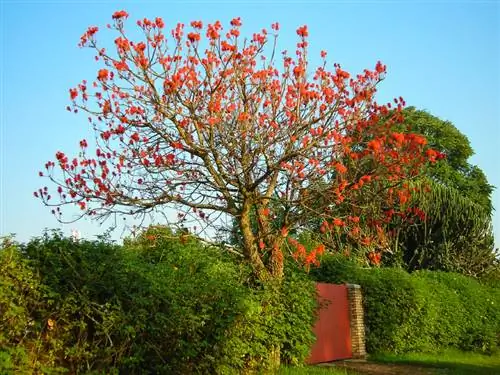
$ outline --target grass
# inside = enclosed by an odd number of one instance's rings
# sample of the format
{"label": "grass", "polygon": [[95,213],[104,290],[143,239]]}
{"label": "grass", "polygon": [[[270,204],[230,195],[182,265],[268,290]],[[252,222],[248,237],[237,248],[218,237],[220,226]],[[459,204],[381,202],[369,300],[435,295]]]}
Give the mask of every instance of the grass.
{"label": "grass", "polygon": [[355,375],[355,373],[347,370],[331,367],[326,368],[326,367],[307,366],[301,367],[289,367],[283,366],[280,370],[279,375],[337,375]]}
{"label": "grass", "polygon": [[[470,352],[463,352],[456,350],[447,350],[439,353],[412,353],[396,355],[394,354],[382,354],[370,355],[369,361],[382,363],[411,365],[422,368],[433,369],[432,373],[439,375],[496,375],[500,374],[500,353],[490,356],[482,354]],[[351,375],[360,374],[342,368],[309,366],[299,367],[289,367],[283,366],[280,370],[279,375]]]}
{"label": "grass", "polygon": [[447,350],[439,353],[411,353],[399,355],[389,354],[379,354],[370,356],[371,361],[387,363],[406,364],[436,369],[436,374],[471,375],[487,375],[500,374],[500,353],[492,356],[470,352],[463,352],[456,350]]}

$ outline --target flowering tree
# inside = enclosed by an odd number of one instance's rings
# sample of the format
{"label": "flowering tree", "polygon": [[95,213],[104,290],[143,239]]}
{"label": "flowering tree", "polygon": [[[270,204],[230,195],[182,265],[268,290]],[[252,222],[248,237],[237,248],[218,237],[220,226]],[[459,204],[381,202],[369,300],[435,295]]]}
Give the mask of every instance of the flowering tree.
{"label": "flowering tree", "polygon": [[[300,229],[312,214],[322,219],[321,231],[344,231],[350,239],[375,246],[385,240],[381,224],[388,216],[379,207],[407,202],[410,191],[403,182],[419,173],[423,164],[436,156],[432,150],[425,151],[425,139],[420,136],[395,132],[396,127],[402,120],[403,98],[395,99],[393,104],[380,105],[375,100],[376,85],[383,79],[386,69],[379,61],[373,69],[352,77],[337,64],[327,70],[326,52],[321,52],[322,65],[313,70],[308,63],[308,27],[297,28],[298,41],[294,57],[276,51],[278,23],[247,38],[240,36],[241,19],[233,18],[226,33],[220,21],[204,26],[201,21],[191,22],[189,30],[177,23],[169,35],[161,18],[136,22],[144,36],[142,42],[129,40],[125,28],[128,13],[120,11],[113,14],[113,29],[117,34],[113,51],[99,47],[96,38],[98,27],[91,27],[82,35],[80,45],[96,49],[96,59],[102,64],[93,83],[83,82],[69,91],[72,104],[67,110],[86,112],[95,131],[95,152],[90,152],[87,140],[82,140],[80,157],[71,159],[62,152],[56,152],[56,160],[45,163],[46,172],[39,172],[57,185],[58,199],[55,203],[46,186],[35,193],[62,220],[60,205],[76,204],[84,215],[102,219],[114,213],[140,215],[175,207],[181,222],[193,216],[204,225],[215,225],[219,214],[236,219],[242,236],[242,252],[261,280],[282,278],[284,252],[289,251],[299,260],[311,265],[325,248],[321,245],[308,252],[290,233]],[[337,216],[336,205],[350,206],[349,215]]]}

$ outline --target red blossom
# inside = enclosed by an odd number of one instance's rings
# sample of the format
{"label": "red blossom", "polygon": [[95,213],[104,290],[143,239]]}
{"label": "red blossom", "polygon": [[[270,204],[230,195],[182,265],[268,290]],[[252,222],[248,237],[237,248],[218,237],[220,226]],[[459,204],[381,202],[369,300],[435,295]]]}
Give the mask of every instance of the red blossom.
{"label": "red blossom", "polygon": [[200,34],[195,32],[191,32],[187,34],[189,41],[193,43],[199,41],[200,39]]}
{"label": "red blossom", "polygon": [[125,61],[114,61],[113,64],[118,71],[125,71],[130,69]]}
{"label": "red blossom", "polygon": [[392,138],[397,142],[395,143],[401,144],[403,143],[405,139],[405,135],[401,133],[394,132],[393,134],[392,132]]}
{"label": "red blossom", "polygon": [[242,25],[241,19],[242,18],[238,17],[233,19],[230,21],[231,26],[238,27]]}
{"label": "red blossom", "polygon": [[296,30],[297,35],[298,35],[303,38],[307,37],[309,35],[308,30],[308,29],[307,25],[304,25],[300,27]]}
{"label": "red blossom", "polygon": [[112,18],[118,20],[124,18],[126,18],[130,15],[124,10],[120,10],[122,11],[117,11],[113,13]]}
{"label": "red blossom", "polygon": [[344,226],[345,224],[343,220],[338,218],[334,218],[332,223],[333,223],[334,226]]}
{"label": "red blossom", "polygon": [[381,150],[382,146],[381,141],[379,140],[375,139],[368,142],[367,147],[371,150],[375,152],[379,152]]}
{"label": "red blossom", "polygon": [[286,227],[282,227],[281,230],[281,234],[283,237],[287,237],[288,235],[288,228]]}
{"label": "red blossom", "polygon": [[100,69],[98,72],[97,79],[101,81],[106,81],[108,79],[109,75],[109,71],[106,69]]}
{"label": "red blossom", "polygon": [[376,252],[372,251],[368,253],[368,257],[371,263],[377,266],[380,264],[381,260],[381,254],[380,252]]}
{"label": "red blossom", "polygon": [[202,29],[203,25],[202,21],[192,21],[191,24],[192,27],[196,29]]}
{"label": "red blossom", "polygon": [[384,73],[386,69],[386,67],[387,66],[383,65],[379,60],[376,65],[376,68],[375,69],[377,73]]}
{"label": "red blossom", "polygon": [[165,25],[163,20],[161,19],[163,18],[158,17],[155,19],[155,23],[158,28],[163,28]]}

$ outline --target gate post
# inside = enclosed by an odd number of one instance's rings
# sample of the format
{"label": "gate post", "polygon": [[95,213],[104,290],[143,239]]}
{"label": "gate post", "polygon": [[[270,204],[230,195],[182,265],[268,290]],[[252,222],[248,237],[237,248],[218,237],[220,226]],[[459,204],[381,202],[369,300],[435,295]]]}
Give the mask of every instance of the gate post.
{"label": "gate post", "polygon": [[366,358],[365,335],[364,314],[361,289],[360,285],[354,284],[346,284],[347,288],[349,303],[350,328],[351,334],[352,356],[356,359],[362,359]]}

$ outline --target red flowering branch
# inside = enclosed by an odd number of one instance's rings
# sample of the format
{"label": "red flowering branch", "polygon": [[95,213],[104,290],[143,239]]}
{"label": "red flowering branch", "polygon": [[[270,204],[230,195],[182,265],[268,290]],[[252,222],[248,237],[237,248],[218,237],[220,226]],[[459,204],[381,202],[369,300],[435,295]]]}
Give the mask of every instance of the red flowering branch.
{"label": "red flowering branch", "polygon": [[[62,152],[56,153],[56,160],[47,162],[45,175],[58,187],[54,198],[45,186],[35,193],[62,220],[60,205],[76,204],[85,215],[103,219],[115,213],[142,215],[163,210],[165,206],[178,207],[180,222],[194,216],[204,226],[217,224],[221,215],[235,218],[241,230],[245,255],[260,278],[279,277],[283,274],[283,248],[291,246],[296,257],[311,265],[325,249],[321,246],[309,253],[288,233],[299,229],[313,213],[324,220],[323,231],[334,231],[341,228],[357,241],[376,242],[381,238],[364,231],[357,218],[368,212],[373,223],[385,219],[385,212],[368,203],[382,200],[390,205],[397,199],[403,204],[405,189],[400,186],[403,181],[419,174],[424,162],[436,156],[425,152],[425,140],[415,135],[398,133],[394,130],[401,121],[402,98],[396,99],[394,109],[391,104],[381,105],[375,101],[376,86],[384,77],[387,68],[379,62],[373,69],[353,77],[336,64],[328,71],[326,61],[316,69],[310,69],[307,56],[309,30],[304,25],[297,29],[298,41],[294,58],[284,52],[281,59],[276,57],[277,23],[247,39],[241,36],[241,18],[234,18],[226,31],[220,21],[205,25],[200,21],[193,21],[186,32],[184,24],[178,24],[167,34],[162,18],[139,20],[137,24],[144,34],[141,41],[129,40],[125,27],[128,15],[124,10],[113,13],[114,24],[110,26],[117,34],[112,52],[97,45],[97,27],[90,27],[80,39],[81,46],[93,48],[101,65],[91,85],[84,81],[70,90],[71,111],[85,111],[95,131],[95,153],[88,151],[88,142],[82,139],[80,156],[71,159]],[[351,207],[351,217],[338,217],[336,208],[340,205]],[[367,198],[364,193],[365,186],[372,186],[377,193]],[[252,211],[257,213],[257,228],[251,224]]]}

